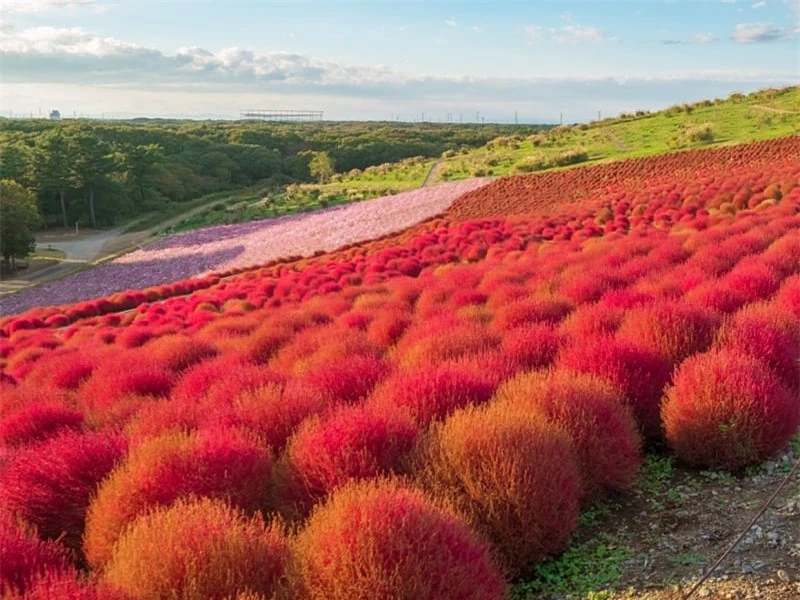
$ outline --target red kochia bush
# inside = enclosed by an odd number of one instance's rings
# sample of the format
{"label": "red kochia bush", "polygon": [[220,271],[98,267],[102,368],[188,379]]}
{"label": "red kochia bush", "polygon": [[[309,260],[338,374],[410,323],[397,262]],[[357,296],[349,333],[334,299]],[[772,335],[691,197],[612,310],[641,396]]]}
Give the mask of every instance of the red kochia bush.
{"label": "red kochia bush", "polygon": [[371,481],[349,485],[337,491],[327,503],[316,510],[296,539],[293,559],[289,572],[289,580],[296,597],[311,600],[501,600],[506,597],[507,588],[502,576],[492,561],[489,550],[461,519],[449,510],[439,507],[418,490],[405,488],[396,482]]}
{"label": "red kochia bush", "polygon": [[582,373],[594,374],[608,381],[622,393],[626,402],[630,407],[644,434],[648,437],[661,437],[659,408],[664,388],[670,379],[670,365],[664,358],[646,348],[627,341],[604,336],[577,341],[573,344],[562,349],[556,364],[562,367]]}
{"label": "red kochia bush", "polygon": [[694,353],[705,351],[711,345],[720,322],[719,316],[713,311],[689,304],[665,301],[630,310],[627,314],[617,334],[620,337],[647,347],[658,353],[675,365]]}
{"label": "red kochia bush", "polygon": [[94,371],[89,379],[80,390],[80,395],[85,405],[99,409],[113,405],[116,400],[130,394],[147,395],[157,397],[168,396],[173,383],[172,373],[163,368],[154,357],[149,356],[144,348],[140,350],[131,350],[108,356],[104,362]]}
{"label": "red kochia bush", "polygon": [[795,317],[800,319],[800,275],[793,275],[784,281],[775,298],[775,302],[782,307],[790,311]]}
{"label": "red kochia bush", "polygon": [[503,384],[497,391],[494,402],[504,402],[525,410],[539,412],[549,420],[562,427],[570,434],[576,451],[584,495],[589,500],[606,490],[625,490],[630,486],[641,463],[641,440],[636,423],[620,392],[604,381],[594,376],[557,369],[543,372],[525,373]]}
{"label": "red kochia bush", "polygon": [[577,524],[580,489],[580,475],[572,442],[564,430],[528,408],[504,403],[494,403],[481,407],[469,407],[456,412],[441,424],[434,425],[429,435],[420,445],[415,461],[417,474],[429,489],[453,502],[472,525],[490,540],[512,573],[520,573],[532,563],[563,549]]}
{"label": "red kochia bush", "polygon": [[89,507],[84,540],[84,549],[89,565],[100,568],[109,558],[114,545],[124,530],[137,516],[157,506],[168,505],[180,498],[192,495],[227,498],[233,504],[251,512],[263,508],[267,501],[267,482],[272,470],[272,460],[269,450],[237,430],[219,429],[192,433],[172,432],[145,442],[132,450],[126,460],[105,479]]}
{"label": "red kochia bush", "polygon": [[104,585],[97,585],[91,581],[85,583],[77,572],[71,570],[65,573],[57,572],[46,575],[37,579],[24,594],[15,594],[8,596],[3,596],[4,600],[54,600],[130,600],[126,596]]}
{"label": "red kochia bush", "polygon": [[757,358],[732,350],[716,350],[691,357],[677,368],[674,385],[668,390],[662,409],[662,415],[667,439],[678,456],[689,463],[733,470],[758,461],[782,449],[796,431],[800,422],[800,400],[786,389],[772,371]]}
{"label": "red kochia bush", "polygon": [[181,500],[170,507],[161,507],[137,520],[123,535],[114,549],[113,555],[103,575],[104,582],[132,600],[157,598],[222,600],[246,591],[262,594],[271,599],[281,583],[288,557],[288,543],[279,523],[266,524],[259,515],[249,517],[218,499]]}
{"label": "red kochia bush", "polygon": [[31,587],[35,580],[48,574],[59,575],[75,572],[70,563],[68,552],[64,547],[52,541],[42,541],[37,538],[35,532],[22,524],[15,522],[8,513],[0,515],[0,557],[2,557],[2,568],[0,568],[0,596],[5,598],[16,593],[22,595]]}
{"label": "red kochia bush", "polygon": [[271,385],[282,384],[285,378],[277,372],[262,365],[252,365],[245,363],[240,357],[223,355],[195,365],[186,371],[178,381],[172,393],[172,397],[180,401],[193,402],[208,400],[216,404],[225,405],[229,404],[238,396],[244,392]]}
{"label": "red kochia bush", "polygon": [[344,402],[348,403],[357,401],[368,395],[377,383],[388,375],[390,368],[384,359],[375,356],[357,354],[328,359],[315,364],[302,376],[303,380],[320,394],[325,396],[335,403]]}
{"label": "red kochia bush", "polygon": [[288,442],[282,466],[284,483],[283,504],[292,504],[288,511],[303,514],[336,487],[352,479],[365,479],[391,474],[413,446],[418,430],[414,421],[406,411],[394,406],[357,405],[343,407],[325,416],[309,419]]}
{"label": "red kochia bush", "polygon": [[739,311],[721,329],[715,344],[718,348],[733,349],[753,356],[762,360],[793,390],[800,392],[800,322],[789,312],[771,304],[751,304]]}
{"label": "red kochia bush", "polygon": [[75,551],[79,551],[85,524],[85,517],[90,499],[102,479],[109,473],[125,451],[125,443],[122,437],[103,434],[83,434],[69,431],[36,446],[16,452],[0,473],[0,507],[18,515],[36,527],[40,537],[62,540],[65,545]]}
{"label": "red kochia bush", "polygon": [[64,430],[78,430],[83,426],[84,418],[81,412],[67,403],[63,397],[45,390],[38,394],[35,390],[19,388],[7,395],[19,397],[21,406],[15,410],[11,410],[0,422],[0,442],[9,446],[17,446],[43,440],[53,436]]}
{"label": "red kochia bush", "polygon": [[549,365],[555,359],[562,337],[548,325],[540,324],[532,324],[516,328],[506,333],[501,349],[503,357],[512,362],[517,368],[526,370],[539,368]]}
{"label": "red kochia bush", "polygon": [[480,404],[487,401],[493,394],[496,384],[489,375],[476,371],[465,364],[445,363],[440,366],[425,366],[408,373],[400,372],[386,380],[376,390],[370,400],[379,405],[386,403],[408,409],[420,424],[424,425],[435,419],[443,418],[456,409],[474,403]]}

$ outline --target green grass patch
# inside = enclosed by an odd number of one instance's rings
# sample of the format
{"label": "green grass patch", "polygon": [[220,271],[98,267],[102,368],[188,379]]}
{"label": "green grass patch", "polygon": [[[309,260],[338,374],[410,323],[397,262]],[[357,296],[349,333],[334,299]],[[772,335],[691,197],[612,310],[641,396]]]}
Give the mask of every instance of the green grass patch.
{"label": "green grass patch", "polygon": [[598,600],[604,596],[602,590],[618,581],[622,572],[622,565],[630,556],[630,550],[620,546],[615,538],[608,534],[600,534],[583,543],[572,545],[559,557],[540,564],[535,567],[533,580],[517,582],[512,589],[512,599],[517,600],[524,600],[532,597],[536,594],[564,595],[568,597],[585,597],[589,594],[595,594],[591,597]]}

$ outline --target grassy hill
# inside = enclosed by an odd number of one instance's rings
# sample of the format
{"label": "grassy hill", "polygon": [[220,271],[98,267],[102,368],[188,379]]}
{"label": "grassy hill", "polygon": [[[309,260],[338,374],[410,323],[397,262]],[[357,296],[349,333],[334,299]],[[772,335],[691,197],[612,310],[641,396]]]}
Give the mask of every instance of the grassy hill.
{"label": "grassy hill", "polygon": [[773,138],[800,133],[800,89],[795,87],[778,90],[770,89],[748,95],[734,94],[724,100],[709,100],[689,105],[678,105],[657,113],[638,113],[581,125],[564,126],[523,138],[519,136],[498,138],[475,150],[460,154],[445,153],[436,180],[443,181],[488,175],[503,175],[538,171],[590,162],[600,162],[655,155],[678,150]]}
{"label": "grassy hill", "polygon": [[678,105],[656,113],[641,112],[586,124],[563,126],[525,136],[515,135],[498,137],[478,148],[446,151],[438,161],[417,157],[336,174],[327,183],[293,185],[260,198],[253,190],[223,194],[214,208],[172,228],[179,231],[215,224],[242,222],[378,197],[420,187],[427,179],[430,184],[482,176],[497,176],[536,172],[659,154],[680,150],[775,138],[800,133],[800,88],[766,89],[749,95],[735,94],[726,99],[708,100],[689,105]]}

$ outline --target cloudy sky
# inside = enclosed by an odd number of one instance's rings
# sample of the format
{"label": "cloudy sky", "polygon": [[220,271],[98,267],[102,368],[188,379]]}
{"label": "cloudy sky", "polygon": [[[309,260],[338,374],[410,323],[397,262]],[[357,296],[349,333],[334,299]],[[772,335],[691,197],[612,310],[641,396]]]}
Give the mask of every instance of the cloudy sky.
{"label": "cloudy sky", "polygon": [[554,122],[563,111],[566,122],[580,121],[641,108],[656,109],[680,102],[779,85],[800,85],[800,0],[680,0],[472,2],[397,1],[266,1],[50,0],[28,1],[0,0],[2,11],[0,26],[0,115],[40,114],[57,107],[66,116],[162,116],[235,118],[244,108],[297,108],[324,111],[328,119],[414,119],[510,121]]}

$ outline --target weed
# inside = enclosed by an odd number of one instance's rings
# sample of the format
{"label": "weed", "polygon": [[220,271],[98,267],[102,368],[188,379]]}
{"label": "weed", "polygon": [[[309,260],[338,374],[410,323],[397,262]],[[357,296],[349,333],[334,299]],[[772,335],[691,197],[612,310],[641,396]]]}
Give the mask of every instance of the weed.
{"label": "weed", "polygon": [[621,575],[621,564],[630,557],[630,551],[626,548],[620,547],[616,538],[607,534],[600,534],[587,542],[569,547],[560,557],[537,565],[534,570],[535,579],[518,582],[512,589],[512,597],[516,600],[522,600],[538,593],[586,597],[598,600],[607,597],[607,592],[599,591],[617,581]]}
{"label": "weed", "polygon": [[666,484],[669,482],[673,475],[674,469],[674,457],[670,456],[665,457],[652,455],[646,458],[639,474],[639,488],[648,495],[652,496],[662,493]]}
{"label": "weed", "polygon": [[681,553],[668,557],[669,564],[674,567],[681,566],[688,566],[704,564],[708,561],[704,556],[695,554],[690,552],[685,553]]}
{"label": "weed", "polygon": [[599,500],[581,512],[579,519],[579,527],[588,527],[597,524],[598,521],[604,517],[608,516],[611,512],[612,508],[616,508],[616,506],[609,503],[607,501]]}

